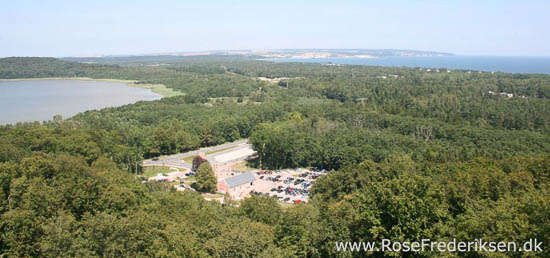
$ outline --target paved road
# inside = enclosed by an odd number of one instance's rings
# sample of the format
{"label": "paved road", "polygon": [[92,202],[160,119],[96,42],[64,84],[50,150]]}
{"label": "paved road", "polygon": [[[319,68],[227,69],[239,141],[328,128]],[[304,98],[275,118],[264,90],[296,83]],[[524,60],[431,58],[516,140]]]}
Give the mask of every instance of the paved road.
{"label": "paved road", "polygon": [[[186,169],[191,170],[192,164],[184,162],[183,159],[184,158],[197,155],[200,153],[204,153],[223,149],[228,148],[232,148],[225,151],[221,151],[214,154],[217,155],[232,151],[239,148],[251,147],[248,143],[248,139],[243,139],[245,140],[241,140],[211,147],[207,147],[199,149],[199,150],[159,157],[158,160],[154,161],[152,159],[144,160],[142,163],[143,166],[165,166],[178,168],[182,168]],[[207,159],[209,155],[208,154]]]}

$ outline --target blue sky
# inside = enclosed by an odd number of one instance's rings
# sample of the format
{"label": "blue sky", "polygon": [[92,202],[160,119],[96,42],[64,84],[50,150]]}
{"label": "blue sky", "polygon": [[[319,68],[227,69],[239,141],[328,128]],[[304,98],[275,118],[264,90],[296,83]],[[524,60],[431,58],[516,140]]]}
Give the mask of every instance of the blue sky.
{"label": "blue sky", "polygon": [[469,55],[550,56],[550,1],[465,0],[447,1],[411,0],[395,1],[299,1],[181,1],[159,0],[155,1],[77,0],[18,0],[0,2],[0,56],[82,56],[161,53],[188,51],[242,49],[321,48],[385,48],[441,51]]}

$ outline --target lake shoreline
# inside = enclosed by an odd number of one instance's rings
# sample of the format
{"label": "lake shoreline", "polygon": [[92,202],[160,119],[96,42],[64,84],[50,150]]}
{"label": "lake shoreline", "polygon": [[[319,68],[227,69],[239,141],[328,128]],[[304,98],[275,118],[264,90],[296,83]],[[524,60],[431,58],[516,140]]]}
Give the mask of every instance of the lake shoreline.
{"label": "lake shoreline", "polygon": [[56,115],[60,115],[64,118],[69,118],[79,113],[107,108],[118,107],[143,101],[154,101],[162,99],[163,95],[153,91],[151,87],[162,88],[157,85],[144,85],[148,87],[138,87],[143,85],[130,81],[106,79],[101,80],[85,78],[73,78],[69,79],[53,78],[42,79],[34,78],[23,78],[19,79],[0,80],[0,109],[4,111],[0,117],[0,125],[15,124],[20,122],[49,121]]}
{"label": "lake shoreline", "polygon": [[86,77],[48,77],[44,78],[26,78],[4,79],[0,79],[0,82],[28,81],[49,80],[70,80],[89,81],[112,82],[123,83],[130,87],[135,87],[139,88],[148,89],[155,93],[160,95],[164,98],[165,97],[171,97],[175,96],[186,95],[184,93],[168,88],[162,84],[143,84],[137,83],[140,81],[134,80],[110,79],[98,79]]}

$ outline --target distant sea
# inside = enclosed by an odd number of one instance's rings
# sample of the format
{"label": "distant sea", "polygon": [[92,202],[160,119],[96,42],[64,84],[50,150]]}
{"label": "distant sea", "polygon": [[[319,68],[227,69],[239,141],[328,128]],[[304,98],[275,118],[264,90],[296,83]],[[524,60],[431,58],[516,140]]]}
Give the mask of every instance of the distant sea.
{"label": "distant sea", "polygon": [[531,73],[550,74],[550,57],[508,57],[486,56],[466,56],[422,57],[400,56],[394,56],[390,57],[366,58],[327,58],[313,59],[291,58],[279,58],[263,59],[276,62],[302,62],[329,63],[356,65],[386,66],[401,67],[444,68],[483,71],[488,71],[514,73]]}

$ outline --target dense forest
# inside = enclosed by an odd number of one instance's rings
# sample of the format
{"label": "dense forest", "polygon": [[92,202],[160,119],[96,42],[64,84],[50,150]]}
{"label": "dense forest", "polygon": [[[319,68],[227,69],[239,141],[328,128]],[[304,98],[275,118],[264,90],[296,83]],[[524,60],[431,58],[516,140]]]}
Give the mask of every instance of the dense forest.
{"label": "dense forest", "polygon": [[[0,126],[0,257],[62,256],[258,257],[338,257],[389,256],[434,257],[442,254],[431,252],[409,253],[336,252],[335,241],[416,241],[427,238],[440,241],[455,239],[523,242],[535,238],[545,243],[543,252],[528,254],[537,257],[550,257],[550,134],[550,76],[538,74],[512,74],[455,70],[291,63],[275,63],[231,56],[214,56],[156,60],[150,58],[99,64],[78,63],[51,58],[0,58],[0,79],[59,77],[81,77],[134,80],[138,83],[162,84],[186,94],[154,101],[84,112],[68,119]],[[274,198],[253,196],[234,206],[205,201],[195,192],[177,192],[152,184],[143,184],[133,175],[140,172],[142,159],[196,149],[248,137],[258,154],[259,164],[266,169],[306,167],[331,170],[315,183],[310,203],[283,206]],[[496,255],[480,252],[451,254],[469,257]],[[527,254],[516,252],[504,256],[522,257]]]}

